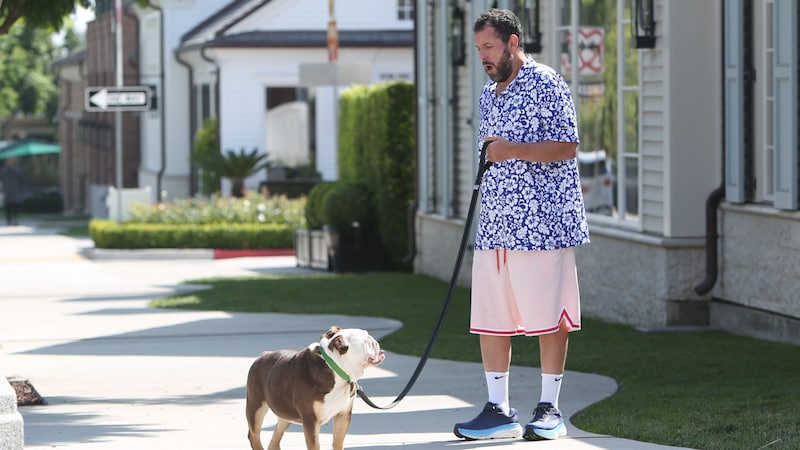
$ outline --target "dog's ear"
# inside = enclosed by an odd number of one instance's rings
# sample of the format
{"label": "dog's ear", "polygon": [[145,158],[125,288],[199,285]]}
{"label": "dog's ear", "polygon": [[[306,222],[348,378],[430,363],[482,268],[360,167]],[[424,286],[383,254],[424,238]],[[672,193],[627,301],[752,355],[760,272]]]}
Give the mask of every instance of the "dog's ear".
{"label": "dog's ear", "polygon": [[338,326],[332,326],[329,330],[324,333],[321,337],[322,338],[330,339],[334,337],[334,335],[340,331],[342,329]]}
{"label": "dog's ear", "polygon": [[333,339],[329,342],[328,347],[330,351],[336,351],[340,354],[344,354],[348,351],[349,347],[343,336],[339,335]]}

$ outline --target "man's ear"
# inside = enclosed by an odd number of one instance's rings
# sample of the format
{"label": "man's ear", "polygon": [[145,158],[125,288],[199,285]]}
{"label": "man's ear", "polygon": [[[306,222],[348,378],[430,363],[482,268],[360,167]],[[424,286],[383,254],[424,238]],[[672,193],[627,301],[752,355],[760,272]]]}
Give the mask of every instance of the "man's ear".
{"label": "man's ear", "polygon": [[515,34],[513,34],[509,36],[509,43],[510,45],[513,49],[512,53],[518,49],[519,47],[519,36]]}

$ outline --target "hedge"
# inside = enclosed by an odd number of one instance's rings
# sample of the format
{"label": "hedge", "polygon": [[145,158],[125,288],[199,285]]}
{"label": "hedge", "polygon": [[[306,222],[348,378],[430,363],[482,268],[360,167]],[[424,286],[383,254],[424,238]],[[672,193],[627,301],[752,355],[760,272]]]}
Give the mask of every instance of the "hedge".
{"label": "hedge", "polygon": [[305,216],[307,225],[309,229],[321,229],[324,224],[323,214],[322,210],[324,206],[323,201],[328,191],[333,187],[335,183],[330,181],[318,183],[311,189],[307,198],[305,208]]}
{"label": "hedge", "polygon": [[279,249],[294,248],[294,226],[282,224],[209,224],[199,225],[183,224],[179,225],[167,224],[147,224],[131,223],[119,224],[113,221],[95,219],[89,223],[89,234],[96,248],[117,249],[172,248],[249,249]]}
{"label": "hedge", "polygon": [[416,166],[414,120],[414,84],[409,82],[401,81],[372,85],[368,87],[357,85],[343,91],[340,102],[339,146],[338,161],[340,180],[365,184],[373,195],[380,244],[385,248],[395,269],[408,270],[411,266],[404,260],[408,253],[408,209],[414,200]]}
{"label": "hedge", "polygon": [[20,211],[28,213],[63,213],[63,200],[61,194],[58,192],[38,192],[34,191],[31,196],[26,199],[20,206]]}

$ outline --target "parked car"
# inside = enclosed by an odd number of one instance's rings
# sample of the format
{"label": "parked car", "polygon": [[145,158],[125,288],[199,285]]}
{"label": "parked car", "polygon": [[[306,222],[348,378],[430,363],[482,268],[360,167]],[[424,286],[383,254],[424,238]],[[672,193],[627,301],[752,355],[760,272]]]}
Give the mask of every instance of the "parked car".
{"label": "parked car", "polygon": [[608,166],[606,150],[596,150],[594,151],[579,151],[577,155],[579,173],[581,180],[582,191],[586,210],[593,213],[608,215],[612,215],[613,199],[613,186],[614,182],[612,174]]}

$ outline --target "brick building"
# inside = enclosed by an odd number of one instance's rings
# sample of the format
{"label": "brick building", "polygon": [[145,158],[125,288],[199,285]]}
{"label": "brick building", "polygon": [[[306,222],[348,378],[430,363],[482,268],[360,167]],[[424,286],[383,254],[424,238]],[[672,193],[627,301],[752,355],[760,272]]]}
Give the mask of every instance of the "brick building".
{"label": "brick building", "polygon": [[[97,2],[95,20],[87,24],[86,48],[74,52],[53,64],[59,76],[59,138],[62,148],[60,166],[62,194],[65,212],[84,213],[93,212],[93,204],[102,203],[103,192],[116,184],[115,112],[89,112],[85,110],[85,93],[88,86],[116,86],[114,1],[102,0]],[[122,188],[138,187],[138,174],[140,159],[140,129],[138,112],[123,112],[122,117]],[[125,85],[137,85],[139,81],[138,56],[138,22],[135,16],[123,13],[122,18],[123,42],[123,79]]]}

